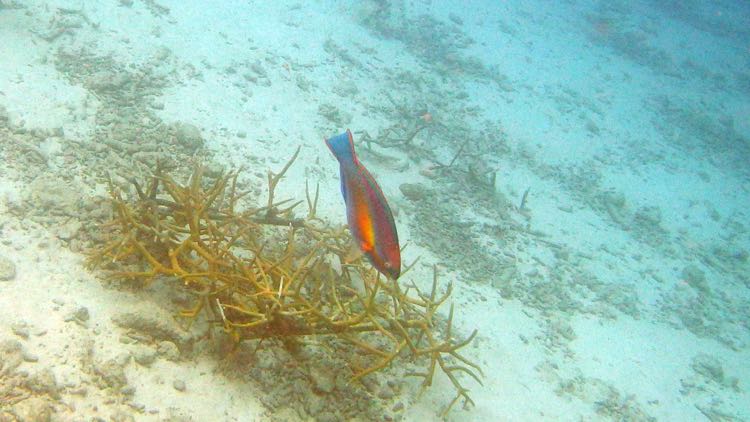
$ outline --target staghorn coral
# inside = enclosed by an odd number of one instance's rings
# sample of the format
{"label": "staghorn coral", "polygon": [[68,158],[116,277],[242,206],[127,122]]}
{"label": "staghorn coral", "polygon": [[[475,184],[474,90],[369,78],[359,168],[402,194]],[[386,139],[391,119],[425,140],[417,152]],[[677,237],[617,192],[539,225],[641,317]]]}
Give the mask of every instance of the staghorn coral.
{"label": "staghorn coral", "polygon": [[[91,266],[106,269],[111,278],[147,283],[159,281],[184,284],[195,296],[193,306],[181,314],[191,320],[204,313],[237,342],[276,339],[293,351],[300,337],[332,338],[349,345],[352,358],[348,360],[354,381],[383,369],[402,359],[409,358],[425,365],[424,370],[409,374],[423,378],[422,388],[429,387],[438,368],[449,378],[458,393],[445,409],[445,414],[462,398],[465,406],[473,403],[460,379],[460,374],[469,375],[480,383],[481,368],[460,354],[460,350],[474,339],[476,331],[465,339],[456,339],[452,330],[453,306],[444,322],[437,315],[437,310],[451,295],[451,285],[440,295],[436,268],[430,292],[423,292],[414,286],[404,288],[397,281],[385,279],[364,261],[346,262],[350,239],[347,231],[328,227],[315,216],[318,191],[313,195],[306,189],[308,212],[306,218],[293,218],[293,209],[303,202],[276,201],[274,195],[276,187],[299,153],[299,149],[278,174],[268,171],[268,198],[265,206],[240,211],[238,203],[248,192],[239,191],[236,171],[211,179],[204,177],[204,168],[197,163],[187,184],[180,184],[159,164],[144,187],[132,180],[137,195],[126,200],[122,191],[110,184],[113,219],[103,227],[107,239],[92,250],[89,260]],[[323,347],[330,353],[335,349]]]}

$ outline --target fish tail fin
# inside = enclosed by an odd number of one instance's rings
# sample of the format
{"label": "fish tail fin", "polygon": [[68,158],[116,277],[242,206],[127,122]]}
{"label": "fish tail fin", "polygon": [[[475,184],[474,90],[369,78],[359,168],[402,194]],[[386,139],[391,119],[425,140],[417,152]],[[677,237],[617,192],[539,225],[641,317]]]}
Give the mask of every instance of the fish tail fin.
{"label": "fish tail fin", "polygon": [[325,141],[327,145],[339,162],[344,163],[357,163],[357,158],[354,150],[353,141],[353,137],[351,132],[348,128],[345,132],[327,139]]}

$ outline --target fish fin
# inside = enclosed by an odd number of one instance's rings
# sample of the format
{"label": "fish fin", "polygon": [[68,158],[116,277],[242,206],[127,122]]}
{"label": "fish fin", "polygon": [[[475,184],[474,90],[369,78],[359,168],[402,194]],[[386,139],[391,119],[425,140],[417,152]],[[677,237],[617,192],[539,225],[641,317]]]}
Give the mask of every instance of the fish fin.
{"label": "fish fin", "polygon": [[362,258],[365,252],[361,250],[356,243],[356,241],[353,241],[350,246],[346,254],[343,258],[343,264],[350,264]]}
{"label": "fish fin", "polygon": [[330,264],[331,269],[336,275],[341,276],[343,272],[342,265],[344,264],[343,259],[340,258],[336,259],[331,259]]}
{"label": "fish fin", "polygon": [[353,142],[353,137],[351,132],[348,128],[347,131],[338,135],[325,139],[326,144],[340,163],[345,164],[354,163],[358,162],[354,149]]}

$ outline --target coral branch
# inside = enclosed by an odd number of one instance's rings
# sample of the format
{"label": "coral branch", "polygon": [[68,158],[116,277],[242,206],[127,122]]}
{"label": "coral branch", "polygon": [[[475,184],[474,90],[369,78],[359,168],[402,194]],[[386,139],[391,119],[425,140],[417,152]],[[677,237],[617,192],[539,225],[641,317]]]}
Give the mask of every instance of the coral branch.
{"label": "coral branch", "polygon": [[113,184],[110,188],[114,221],[103,226],[110,239],[96,247],[89,260],[91,266],[109,268],[111,277],[145,283],[156,281],[177,282],[194,293],[194,303],[181,313],[192,320],[208,311],[208,320],[213,321],[237,341],[265,340],[275,338],[288,345],[288,340],[300,337],[331,338],[348,345],[346,356],[360,356],[351,363],[353,381],[385,369],[408,356],[426,364],[426,370],[411,374],[423,378],[422,387],[429,387],[437,369],[449,378],[457,393],[446,412],[461,398],[468,405],[473,403],[461,381],[463,375],[480,382],[482,369],[458,352],[475,339],[476,331],[464,340],[453,339],[453,310],[452,304],[443,330],[438,329],[438,308],[449,299],[452,289],[450,283],[441,295],[438,291],[438,275],[435,267],[430,293],[424,294],[415,287],[404,289],[394,280],[384,279],[363,260],[345,264],[350,237],[346,231],[325,226],[316,216],[318,187],[313,196],[306,185],[307,218],[295,218],[291,211],[301,202],[275,201],[275,189],[298,155],[299,148],[278,174],[268,172],[268,199],[265,206],[239,211],[240,200],[247,192],[237,191],[238,172],[231,172],[209,180],[200,165],[196,165],[187,183],[181,185],[158,165],[152,178],[141,185],[134,181],[135,195],[128,200]]}

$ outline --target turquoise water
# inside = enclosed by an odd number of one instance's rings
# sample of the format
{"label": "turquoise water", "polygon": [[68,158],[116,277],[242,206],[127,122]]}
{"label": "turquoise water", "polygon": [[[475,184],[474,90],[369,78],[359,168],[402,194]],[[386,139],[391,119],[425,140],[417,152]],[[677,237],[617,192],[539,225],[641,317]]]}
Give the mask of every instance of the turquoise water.
{"label": "turquoise water", "polygon": [[[87,2],[0,0],[0,311],[0,414],[4,420],[357,420],[457,421],[596,420],[732,421],[750,419],[750,218],[750,5],[740,1],[637,1],[499,2],[495,1],[217,2],[130,0]],[[98,224],[109,216],[107,180],[129,190],[129,179],[149,175],[157,160],[169,160],[181,172],[198,159],[214,171],[244,168],[240,181],[258,203],[265,201],[266,171],[279,171],[299,145],[301,153],[277,189],[277,197],[303,199],[306,181],[321,186],[317,215],[332,227],[347,224],[337,163],[322,140],[351,128],[359,158],[377,181],[394,214],[405,267],[419,261],[399,279],[400,286],[429,290],[434,264],[439,266],[441,292],[452,282],[453,332],[460,338],[479,332],[462,354],[483,368],[482,385],[465,374],[458,374],[475,405],[460,402],[443,415],[456,390],[442,373],[419,395],[419,380],[403,376],[416,364],[405,357],[363,383],[347,383],[353,368],[339,355],[318,351],[294,365],[282,347],[266,347],[261,358],[241,348],[240,365],[227,356],[226,347],[201,341],[209,320],[188,328],[172,314],[184,303],[159,282],[142,289],[98,281],[99,272],[83,267],[85,251],[98,240]],[[170,323],[164,329],[123,317],[123,311]],[[436,325],[445,324],[449,306],[442,307]]]}

